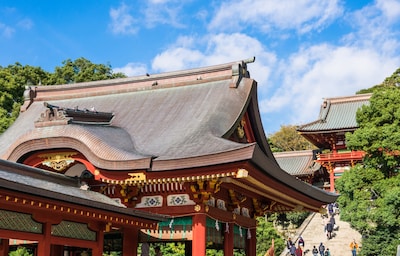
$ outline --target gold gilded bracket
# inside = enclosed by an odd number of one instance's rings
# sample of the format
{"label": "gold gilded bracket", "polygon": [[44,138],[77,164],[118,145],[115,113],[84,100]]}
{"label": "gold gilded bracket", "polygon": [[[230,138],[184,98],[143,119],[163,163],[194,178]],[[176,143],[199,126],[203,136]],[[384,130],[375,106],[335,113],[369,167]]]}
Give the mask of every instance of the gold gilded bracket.
{"label": "gold gilded bracket", "polygon": [[131,182],[146,181],[146,174],[142,172],[138,173],[129,173],[127,174],[131,177],[124,180],[127,182]]}
{"label": "gold gilded bracket", "polygon": [[71,157],[78,154],[77,152],[58,152],[56,153],[51,153],[43,154],[39,155],[39,157],[44,159],[42,162],[42,164],[51,168],[59,172],[61,172],[67,169],[71,164],[75,162],[75,160]]}

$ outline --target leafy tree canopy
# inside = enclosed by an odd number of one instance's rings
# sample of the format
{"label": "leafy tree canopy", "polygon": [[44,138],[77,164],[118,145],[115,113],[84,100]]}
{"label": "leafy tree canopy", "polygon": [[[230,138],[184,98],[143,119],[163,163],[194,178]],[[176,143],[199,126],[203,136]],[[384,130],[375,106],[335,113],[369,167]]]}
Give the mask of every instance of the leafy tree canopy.
{"label": "leafy tree canopy", "polygon": [[27,65],[24,66],[17,62],[17,63],[3,67],[0,66],[0,134],[6,130],[18,116],[20,107],[23,102],[23,94],[26,86],[63,84],[101,80],[126,77],[121,73],[113,73],[110,65],[99,64],[95,64],[84,58],[79,58],[74,61],[68,60],[64,61],[62,67],[56,67],[54,73],[50,73],[39,67],[34,67]]}
{"label": "leafy tree canopy", "polygon": [[400,165],[400,131],[399,127],[400,123],[400,87],[390,87],[381,87],[381,90],[375,91],[371,97],[369,105],[365,105],[358,110],[356,118],[359,128],[353,133],[346,134],[347,145],[350,149],[366,151],[366,156],[364,160],[364,164],[380,169],[386,176],[392,175]]}
{"label": "leafy tree canopy", "polygon": [[17,62],[14,65],[10,65],[4,68],[0,67],[0,133],[7,129],[16,118],[19,113],[19,109],[23,101],[23,93],[25,89],[25,86],[36,84],[39,84],[43,79],[45,82],[48,77],[48,73],[38,67],[33,67],[28,65],[24,66]]}
{"label": "leafy tree canopy", "polygon": [[113,73],[110,65],[99,64],[95,64],[84,58],[79,58],[74,61],[68,59],[62,62],[63,66],[55,68],[55,72],[51,75],[49,80],[49,84],[66,84],[83,82],[104,80],[116,78],[122,78],[126,76],[121,73]]}
{"label": "leafy tree canopy", "polygon": [[361,255],[395,255],[400,237],[400,214],[399,210],[400,204],[400,177],[399,173],[400,159],[400,131],[399,127],[400,119],[400,110],[399,106],[400,100],[400,68],[390,77],[381,84],[363,91],[373,93],[369,101],[369,105],[365,105],[357,111],[356,117],[359,128],[352,134],[346,134],[347,145],[349,149],[365,151],[366,155],[363,160],[363,165],[359,165],[344,173],[342,177],[336,182],[336,186],[341,195],[338,200],[341,207],[341,218],[351,223],[363,236]]}
{"label": "leafy tree canopy", "polygon": [[283,251],[285,247],[285,241],[277,232],[275,228],[273,223],[273,219],[267,221],[264,217],[258,217],[257,220],[258,221],[256,233],[257,233],[257,255],[261,256],[265,255],[265,254],[272,244],[272,239],[274,239],[274,245],[275,255],[280,255]]}
{"label": "leafy tree canopy", "polygon": [[296,126],[292,125],[288,125],[284,126],[281,126],[280,130],[273,134],[269,136],[269,141],[272,152],[276,152],[293,151],[302,150],[315,149],[314,145],[308,141],[296,131]]}
{"label": "leafy tree canopy", "polygon": [[389,178],[385,178],[382,172],[378,169],[358,165],[349,171],[345,172],[341,178],[337,180],[335,187],[339,190],[341,195],[338,199],[341,209],[341,219],[347,221],[363,235],[362,255],[394,255],[400,236],[400,213],[398,210],[400,206],[400,176],[396,175]]}
{"label": "leafy tree canopy", "polygon": [[28,252],[28,250],[24,247],[23,246],[19,246],[16,251],[9,252],[9,256],[32,256],[32,254]]}

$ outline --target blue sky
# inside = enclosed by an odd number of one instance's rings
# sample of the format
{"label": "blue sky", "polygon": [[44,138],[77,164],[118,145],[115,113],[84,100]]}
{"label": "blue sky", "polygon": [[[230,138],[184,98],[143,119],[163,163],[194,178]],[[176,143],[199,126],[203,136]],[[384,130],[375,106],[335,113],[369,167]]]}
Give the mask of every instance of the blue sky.
{"label": "blue sky", "polygon": [[110,64],[115,71],[131,76],[179,70],[225,63],[255,56],[256,62],[248,65],[252,77],[258,81],[259,105],[266,135],[275,132],[283,125],[298,125],[317,120],[322,98],[353,95],[356,91],[378,84],[400,67],[400,0],[378,0],[374,1],[360,0],[226,0],[219,1],[187,0],[111,1],[101,0],[67,1],[41,0],[37,1],[15,0],[0,0],[0,67],[18,62],[24,65],[39,66],[51,72],[65,60],[83,57],[96,64]]}

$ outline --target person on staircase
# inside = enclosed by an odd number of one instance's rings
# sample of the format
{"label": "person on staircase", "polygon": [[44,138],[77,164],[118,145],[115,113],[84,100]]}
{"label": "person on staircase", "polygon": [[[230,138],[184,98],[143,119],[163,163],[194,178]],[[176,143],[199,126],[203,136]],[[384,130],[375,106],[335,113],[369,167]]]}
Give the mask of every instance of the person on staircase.
{"label": "person on staircase", "polygon": [[291,250],[289,249],[292,247],[293,243],[290,237],[289,237],[286,243],[287,249]]}
{"label": "person on staircase", "polygon": [[302,236],[300,236],[298,242],[298,246],[302,248],[304,248],[305,244],[304,239],[303,240]]}
{"label": "person on staircase", "polygon": [[352,254],[352,256],[356,256],[357,255],[357,251],[359,247],[355,239],[352,239],[354,240],[350,243],[350,247]]}
{"label": "person on staircase", "polygon": [[290,248],[290,252],[291,256],[295,256],[296,250],[296,248],[294,244],[292,244]]}
{"label": "person on staircase", "polygon": [[333,226],[331,222],[329,222],[326,224],[327,238],[329,239],[333,238],[332,237]]}
{"label": "person on staircase", "polygon": [[325,251],[325,247],[323,243],[321,242],[318,249],[320,254],[320,256],[324,256]]}
{"label": "person on staircase", "polygon": [[295,256],[303,256],[303,251],[301,247],[302,246],[298,246],[296,250],[295,251]]}
{"label": "person on staircase", "polygon": [[318,250],[314,244],[312,251],[313,256],[318,256],[318,252],[319,254]]}

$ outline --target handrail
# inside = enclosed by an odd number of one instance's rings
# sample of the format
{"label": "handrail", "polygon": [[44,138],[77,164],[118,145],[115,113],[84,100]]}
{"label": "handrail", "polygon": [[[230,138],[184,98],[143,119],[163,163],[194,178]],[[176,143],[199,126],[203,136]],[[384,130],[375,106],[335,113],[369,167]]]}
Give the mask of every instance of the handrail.
{"label": "handrail", "polygon": [[361,151],[351,151],[349,152],[345,152],[339,153],[341,152],[322,153],[317,155],[317,161],[325,161],[329,160],[333,161],[348,160],[362,160],[365,155],[365,152]]}

